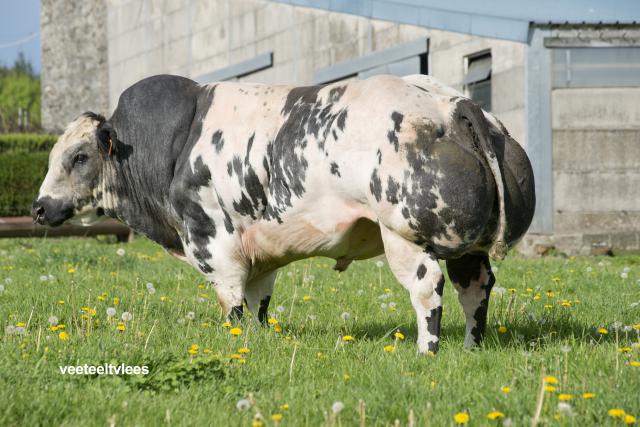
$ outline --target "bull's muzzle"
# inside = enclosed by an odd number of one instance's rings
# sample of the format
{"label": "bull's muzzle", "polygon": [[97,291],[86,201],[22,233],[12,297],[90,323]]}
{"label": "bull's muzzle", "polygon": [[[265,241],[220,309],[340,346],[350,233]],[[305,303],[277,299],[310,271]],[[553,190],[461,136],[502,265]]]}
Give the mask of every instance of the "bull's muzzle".
{"label": "bull's muzzle", "polygon": [[60,225],[65,221],[73,216],[73,204],[68,203],[46,196],[37,199],[33,202],[31,212],[34,223],[45,225],[56,226]]}

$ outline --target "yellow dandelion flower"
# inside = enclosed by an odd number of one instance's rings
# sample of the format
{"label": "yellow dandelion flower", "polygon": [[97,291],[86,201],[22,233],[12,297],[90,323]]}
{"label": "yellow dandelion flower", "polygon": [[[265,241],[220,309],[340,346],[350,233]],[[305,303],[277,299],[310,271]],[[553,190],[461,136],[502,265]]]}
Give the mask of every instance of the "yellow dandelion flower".
{"label": "yellow dandelion flower", "polygon": [[639,330],[640,330],[640,323],[636,324],[634,324],[633,327],[634,329]]}
{"label": "yellow dandelion flower", "polygon": [[469,422],[470,418],[470,417],[467,413],[463,412],[459,412],[454,415],[454,421],[459,424],[466,424]]}
{"label": "yellow dandelion flower", "polygon": [[203,328],[210,327],[210,323],[208,322],[202,322],[201,325]]}
{"label": "yellow dandelion flower", "polygon": [[198,345],[194,343],[189,347],[188,352],[189,354],[193,355],[197,354],[199,350],[199,346]]}
{"label": "yellow dandelion flower", "polygon": [[240,354],[235,353],[237,354],[233,354],[229,357],[231,357],[231,359],[241,359],[244,357]]}
{"label": "yellow dandelion flower", "polygon": [[226,322],[221,325],[226,328],[230,328],[231,327],[231,323],[230,322]]}
{"label": "yellow dandelion flower", "polygon": [[120,298],[118,297],[114,297],[113,300],[113,304],[115,305],[119,305],[120,301]]}
{"label": "yellow dandelion flower", "polygon": [[388,345],[384,347],[384,352],[395,352],[396,348],[396,347],[392,345]]}
{"label": "yellow dandelion flower", "polygon": [[166,296],[161,296],[160,298],[161,302],[166,302],[170,299]]}
{"label": "yellow dandelion flower", "polygon": [[271,419],[276,423],[278,423],[283,420],[283,415],[279,413],[275,413],[271,415]]}
{"label": "yellow dandelion flower", "polygon": [[56,328],[61,329],[65,329],[65,325],[64,324],[60,324],[56,326],[58,327]]}
{"label": "yellow dandelion flower", "polygon": [[626,414],[623,420],[626,425],[635,424],[636,420],[637,419],[633,416],[628,414]]}
{"label": "yellow dandelion flower", "polygon": [[506,333],[508,329],[507,328],[506,326],[502,325],[498,327],[497,331],[502,334]]}
{"label": "yellow dandelion flower", "polygon": [[548,384],[558,384],[558,380],[556,377],[552,376],[545,376],[544,378],[544,382]]}
{"label": "yellow dandelion flower", "polygon": [[546,385],[544,388],[545,391],[548,392],[552,393],[556,391],[556,387],[550,385]]}
{"label": "yellow dandelion flower", "polygon": [[344,373],[343,376],[344,381],[348,381],[351,377],[348,373]]}
{"label": "yellow dandelion flower", "polygon": [[353,341],[354,338],[350,335],[346,335],[342,337],[342,341],[349,342],[349,341]]}
{"label": "yellow dandelion flower", "polygon": [[629,362],[630,366],[635,367],[640,367],[640,361],[631,361]]}
{"label": "yellow dandelion flower", "polygon": [[203,348],[203,353],[209,354],[210,352],[211,354],[211,350],[209,348],[205,348],[204,350]]}
{"label": "yellow dandelion flower", "polygon": [[273,325],[277,324],[279,323],[277,319],[273,318],[269,318],[268,320],[268,324]]}
{"label": "yellow dandelion flower", "polygon": [[384,291],[386,293],[391,293],[392,291],[393,290],[389,288],[385,288]]}
{"label": "yellow dandelion flower", "polygon": [[553,277],[552,280],[553,282],[558,283],[562,280],[558,277]]}
{"label": "yellow dandelion flower", "polygon": [[517,291],[517,289],[515,288],[510,288],[507,290],[511,293],[516,293]]}
{"label": "yellow dandelion flower", "polygon": [[262,427],[264,426],[264,422],[260,419],[258,418],[254,418],[252,421],[251,426],[254,427]]}
{"label": "yellow dandelion flower", "polygon": [[405,339],[405,335],[400,332],[401,331],[397,331],[394,333],[394,337],[399,340],[403,340]]}
{"label": "yellow dandelion flower", "polygon": [[633,350],[629,347],[621,347],[623,348],[619,348],[618,351],[622,353],[629,353]]}
{"label": "yellow dandelion flower", "polygon": [[493,411],[487,414],[487,418],[490,420],[496,420],[504,417],[505,415],[505,414],[499,411]]}
{"label": "yellow dandelion flower", "polygon": [[126,326],[125,326],[124,322],[118,322],[117,327],[116,325],[116,330],[122,332],[126,330]]}
{"label": "yellow dandelion flower", "polygon": [[624,417],[625,413],[626,412],[622,409],[618,408],[613,408],[609,410],[608,411],[608,415],[615,418],[620,418]]}
{"label": "yellow dandelion flower", "polygon": [[58,299],[57,304],[62,305],[66,304],[65,303],[65,301],[63,300],[59,300]]}
{"label": "yellow dandelion flower", "polygon": [[552,291],[547,291],[545,294],[547,297],[552,298],[556,296],[556,293]]}
{"label": "yellow dandelion flower", "polygon": [[552,309],[553,307],[553,306],[549,304],[545,304],[544,307],[546,309]]}
{"label": "yellow dandelion flower", "polygon": [[586,392],[582,394],[582,397],[585,399],[591,399],[595,398],[596,394],[594,393],[588,392]]}
{"label": "yellow dandelion flower", "polygon": [[280,405],[280,409],[284,410],[288,410],[289,408],[289,404],[287,403],[283,403],[285,404]]}
{"label": "yellow dandelion flower", "polygon": [[303,301],[308,301],[312,299],[313,298],[309,295],[305,295],[304,297],[303,295]]}
{"label": "yellow dandelion flower", "polygon": [[563,301],[562,301],[560,305],[564,307],[571,307],[572,305],[570,301],[565,300]]}
{"label": "yellow dandelion flower", "polygon": [[63,341],[68,341],[70,337],[69,336],[67,332],[63,331],[62,331],[58,334],[58,338]]}
{"label": "yellow dandelion flower", "polygon": [[96,298],[101,301],[105,301],[107,299],[103,296],[101,295]]}
{"label": "yellow dandelion flower", "polygon": [[608,330],[606,329],[607,328],[601,327],[597,329],[597,331],[599,334],[604,335],[608,334]]}
{"label": "yellow dandelion flower", "polygon": [[541,295],[539,293],[535,295],[533,299],[535,300],[539,300],[541,299]]}
{"label": "yellow dandelion flower", "polygon": [[283,331],[282,327],[278,324],[277,323],[274,327],[274,331],[277,333],[281,333]]}
{"label": "yellow dandelion flower", "polygon": [[27,325],[24,323],[16,323],[15,326],[18,327],[24,327]]}
{"label": "yellow dandelion flower", "polygon": [[561,401],[568,401],[572,399],[574,397],[570,394],[565,394],[563,393],[558,395],[558,399]]}
{"label": "yellow dandelion flower", "polygon": [[250,349],[246,347],[242,347],[238,349],[238,353],[245,354],[250,352]]}
{"label": "yellow dandelion flower", "polygon": [[511,392],[511,388],[507,386],[503,386],[501,389],[501,391],[505,394],[507,394]]}
{"label": "yellow dandelion flower", "polygon": [[68,271],[69,274],[72,274],[76,272],[76,269],[74,268],[69,268]]}
{"label": "yellow dandelion flower", "polygon": [[233,328],[231,328],[229,332],[230,332],[230,334],[234,336],[238,336],[242,334],[242,329],[237,327]]}

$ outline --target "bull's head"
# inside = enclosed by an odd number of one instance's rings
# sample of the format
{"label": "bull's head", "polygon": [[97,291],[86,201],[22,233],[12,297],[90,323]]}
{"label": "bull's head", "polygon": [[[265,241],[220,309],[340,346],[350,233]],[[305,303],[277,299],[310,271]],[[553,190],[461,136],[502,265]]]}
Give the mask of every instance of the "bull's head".
{"label": "bull's head", "polygon": [[72,218],[85,225],[96,220],[102,207],[105,170],[116,141],[115,129],[101,116],[93,113],[84,113],[72,122],[55,144],[49,156],[48,171],[39,191],[38,195],[32,206],[32,214],[34,222],[56,226]]}

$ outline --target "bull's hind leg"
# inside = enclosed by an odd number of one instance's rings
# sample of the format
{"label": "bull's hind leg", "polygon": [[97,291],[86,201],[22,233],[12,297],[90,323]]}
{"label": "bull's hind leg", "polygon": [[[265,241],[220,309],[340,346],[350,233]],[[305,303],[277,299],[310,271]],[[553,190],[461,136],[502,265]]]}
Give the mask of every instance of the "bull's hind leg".
{"label": "bull's hind leg", "polygon": [[254,318],[264,325],[268,319],[268,308],[273,290],[277,273],[277,269],[266,274],[257,279],[251,281],[246,285],[245,292],[245,301],[247,306]]}
{"label": "bull's hind leg", "polygon": [[426,251],[421,247],[401,237],[382,226],[381,230],[385,253],[391,269],[398,280],[409,292],[411,301],[417,315],[418,337],[418,351],[422,353],[438,351],[441,318],[442,312],[442,297],[444,282],[444,276],[434,255]]}
{"label": "bull's hind leg", "polygon": [[471,348],[479,345],[484,335],[487,319],[488,307],[491,290],[495,282],[495,278],[491,270],[488,255],[465,255],[460,258],[446,261],[447,267],[450,278],[458,292],[458,298],[463,308],[466,319],[466,331],[464,344],[465,348]]}

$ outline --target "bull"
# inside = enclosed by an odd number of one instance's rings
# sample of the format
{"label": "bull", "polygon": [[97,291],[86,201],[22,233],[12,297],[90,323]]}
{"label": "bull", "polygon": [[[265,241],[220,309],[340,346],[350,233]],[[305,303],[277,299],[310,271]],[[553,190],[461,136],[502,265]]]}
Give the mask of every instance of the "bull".
{"label": "bull", "polygon": [[309,87],[294,87],[225,82],[202,85],[183,77],[162,75],[141,80],[123,92],[111,119],[88,111],[70,123],[51,151],[48,171],[31,210],[35,222],[55,226],[72,219],[88,225],[103,216],[116,218],[164,247],[168,252],[196,267],[213,285],[225,315],[233,320],[242,317],[244,306],[262,323],[266,322],[277,269],[293,261],[313,256],[333,257],[336,271],[344,271],[353,260],[367,259],[384,253],[396,278],[408,292],[417,316],[419,353],[438,351],[444,277],[438,261],[443,259],[466,316],[465,347],[477,346],[483,338],[491,289],[495,282],[488,257],[502,258],[529,228],[535,206],[534,179],[527,155],[499,121],[458,92],[427,76],[377,76],[364,80]]}

